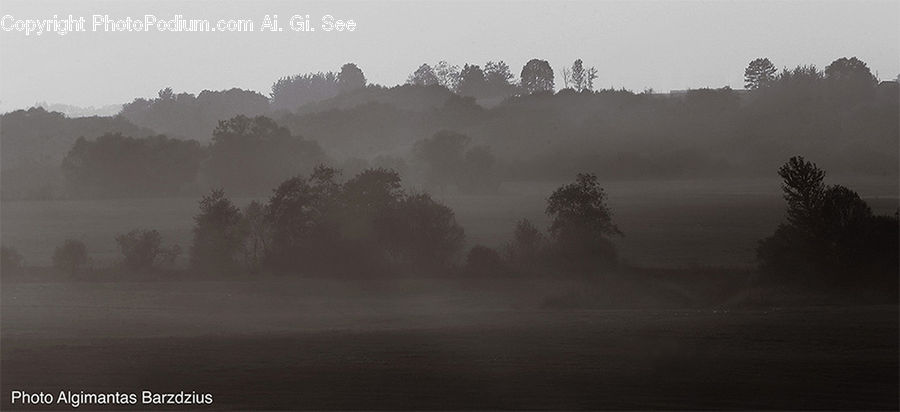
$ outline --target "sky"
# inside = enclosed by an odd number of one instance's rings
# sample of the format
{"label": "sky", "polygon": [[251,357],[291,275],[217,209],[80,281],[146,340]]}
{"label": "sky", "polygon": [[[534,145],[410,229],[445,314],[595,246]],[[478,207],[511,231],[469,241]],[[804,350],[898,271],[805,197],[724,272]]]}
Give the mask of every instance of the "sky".
{"label": "sky", "polygon": [[[420,64],[446,60],[459,66],[503,59],[517,76],[525,62],[533,58],[547,59],[555,70],[557,87],[562,84],[562,68],[578,58],[598,69],[597,87],[663,91],[705,87],[743,88],[743,71],[750,59],[766,56],[779,68],[811,63],[822,68],[841,56],[858,56],[883,80],[895,78],[900,72],[900,1],[587,1],[382,1],[378,2],[250,1],[37,1],[0,0],[0,16],[7,23],[0,32],[0,112],[27,107],[39,102],[92,106],[126,103],[137,97],[152,97],[163,87],[193,93],[239,87],[269,94],[272,82],[285,75],[338,69],[345,62],[356,62],[371,82],[390,86],[402,83]],[[185,19],[207,19],[214,25],[221,19],[253,20],[255,32],[104,32],[101,25],[93,31],[93,15],[108,15],[113,21],[129,17],[141,20],[148,14],[166,22],[179,14]],[[18,30],[28,20],[53,18],[53,14],[86,18],[85,32],[29,34]],[[354,32],[325,32],[320,26],[324,15],[357,23]],[[292,15],[309,16],[315,32],[294,32],[287,26]],[[263,17],[277,15],[281,31],[261,31]]]}

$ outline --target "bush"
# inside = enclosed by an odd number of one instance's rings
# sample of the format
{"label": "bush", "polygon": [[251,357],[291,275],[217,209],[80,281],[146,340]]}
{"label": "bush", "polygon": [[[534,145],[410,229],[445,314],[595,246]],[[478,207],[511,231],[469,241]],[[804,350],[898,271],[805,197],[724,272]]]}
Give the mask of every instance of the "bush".
{"label": "bush", "polygon": [[74,277],[88,262],[87,249],[85,244],[79,240],[67,239],[64,243],[56,248],[53,257],[53,263],[54,267],[69,274]]}
{"label": "bush", "polygon": [[0,273],[7,275],[16,273],[22,268],[23,259],[16,249],[6,246],[2,246],[0,249]]}

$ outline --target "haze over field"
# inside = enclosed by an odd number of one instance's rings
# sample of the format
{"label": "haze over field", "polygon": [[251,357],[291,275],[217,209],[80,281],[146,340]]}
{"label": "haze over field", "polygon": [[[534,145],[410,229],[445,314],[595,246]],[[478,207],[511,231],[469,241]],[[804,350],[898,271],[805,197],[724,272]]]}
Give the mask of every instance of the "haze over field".
{"label": "haze over field", "polygon": [[[892,1],[608,2],[571,1],[421,2],[32,2],[2,0],[0,26],[0,409],[206,408],[244,410],[514,410],[789,409],[892,410],[900,408],[900,77],[900,3]],[[116,30],[93,30],[94,16]],[[128,31],[155,18],[148,31]]]}

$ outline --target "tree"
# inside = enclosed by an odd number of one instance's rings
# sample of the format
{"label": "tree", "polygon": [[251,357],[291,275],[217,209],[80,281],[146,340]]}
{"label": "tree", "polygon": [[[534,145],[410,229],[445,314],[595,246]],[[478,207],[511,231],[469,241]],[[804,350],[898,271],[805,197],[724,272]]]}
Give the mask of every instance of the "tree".
{"label": "tree", "polygon": [[434,72],[439,84],[450,90],[456,90],[459,79],[459,67],[456,65],[452,65],[447,62],[442,60],[434,66]]}
{"label": "tree", "polygon": [[88,262],[87,249],[85,244],[79,240],[71,239],[66,239],[63,244],[55,249],[52,260],[55,268],[66,272],[71,276],[75,276]]}
{"label": "tree", "polygon": [[824,171],[801,157],[793,157],[779,169],[779,175],[784,179],[783,188],[788,211],[788,222],[780,225],[773,235],[760,241],[757,254],[765,280],[812,290],[850,290],[867,289],[887,291],[887,296],[896,300],[898,261],[898,235],[900,231],[897,218],[873,215],[869,207],[855,191],[839,185],[827,186],[823,184]]}
{"label": "tree", "polygon": [[402,188],[400,175],[394,170],[376,168],[364,170],[343,184],[341,196],[341,203],[343,208],[342,227],[342,235],[347,238],[368,243],[367,247],[381,249],[381,244],[391,229],[386,223],[387,215],[396,208],[402,200],[405,194]]}
{"label": "tree", "polygon": [[301,137],[292,135],[290,131],[264,115],[251,118],[244,116],[237,116],[230,119],[221,121],[213,133],[212,143],[209,147],[209,156],[203,168],[204,175],[210,185],[239,194],[258,194],[268,190],[290,176],[311,170],[315,164],[324,158],[324,154],[316,142],[305,140]]}
{"label": "tree", "polygon": [[878,80],[871,72],[866,63],[854,57],[850,58],[843,57],[836,60],[826,67],[824,73],[826,81],[838,101],[848,102],[853,103],[870,98],[874,95]]}
{"label": "tree", "polygon": [[554,74],[552,68],[546,60],[532,59],[523,67],[520,77],[522,88],[528,93],[532,93],[546,91],[554,91]]}
{"label": "tree", "polygon": [[284,77],[276,81],[271,87],[271,105],[273,109],[293,111],[299,107],[308,104],[331,98],[337,95],[341,89],[338,83],[338,75],[333,72],[318,72]]}
{"label": "tree", "polygon": [[515,264],[522,265],[532,263],[544,254],[547,246],[547,240],[543,233],[527,219],[521,219],[517,223],[513,233],[513,239],[505,246],[505,254],[507,259]]}
{"label": "tree", "polygon": [[554,191],[549,198],[546,213],[553,219],[550,228],[550,233],[560,254],[571,264],[578,266],[591,266],[595,263],[611,263],[616,257],[615,249],[608,236],[623,234],[612,222],[612,214],[606,203],[606,194],[599,184],[597,177],[592,174],[582,173],[577,176],[575,183],[567,184]]}
{"label": "tree", "polygon": [[65,177],[68,191],[75,196],[108,197],[135,196],[169,196],[183,193],[185,189],[195,182],[204,154],[203,150],[197,141],[172,139],[162,135],[137,139],[117,133],[109,133],[92,140],[79,138],[66,155],[62,162],[62,170]]}
{"label": "tree", "polygon": [[250,272],[256,272],[262,266],[264,259],[268,252],[271,243],[272,229],[269,223],[265,218],[266,214],[266,206],[258,201],[253,201],[242,210],[242,231],[246,236],[243,247],[245,265]]}
{"label": "tree", "polygon": [[782,188],[784,198],[788,205],[787,211],[789,223],[799,228],[808,228],[812,230],[819,225],[819,212],[824,195],[825,189],[823,182],[825,172],[817,167],[815,163],[807,161],[801,156],[796,156],[789,159],[789,161],[779,168],[778,174],[783,180]]}
{"label": "tree", "polygon": [[242,229],[241,224],[242,217],[240,210],[226,197],[223,190],[217,189],[212,191],[207,195],[203,196],[199,203],[200,213],[194,217],[193,240],[190,250],[190,261],[193,268],[203,273],[234,273],[238,268],[237,262],[246,234]]}
{"label": "tree", "polygon": [[432,137],[417,142],[413,149],[415,157],[425,166],[425,181],[430,185],[440,187],[442,191],[447,185],[456,183],[462,174],[465,163],[465,149],[471,140],[468,136],[447,130],[435,133]]}
{"label": "tree", "polygon": [[334,247],[339,236],[337,217],[338,201],[341,187],[336,181],[339,171],[319,164],[308,178],[297,176],[284,181],[277,187],[269,201],[266,211],[266,220],[272,229],[270,259],[275,268],[284,271],[294,271],[333,260],[339,252]]}
{"label": "tree", "polygon": [[456,221],[453,211],[446,206],[436,202],[427,193],[408,195],[402,200],[390,218],[392,230],[386,244],[394,255],[416,267],[434,268],[446,265],[461,249],[465,236],[463,230]]}
{"label": "tree", "polygon": [[407,81],[407,84],[422,86],[428,86],[440,84],[439,80],[435,73],[434,69],[429,64],[422,64],[414,73],[410,75]]}
{"label": "tree", "polygon": [[162,245],[162,238],[159,232],[155,230],[150,230],[136,229],[127,233],[116,236],[116,242],[124,258],[124,264],[128,267],[135,270],[147,270],[153,267],[154,263],[161,254],[163,250]]}
{"label": "tree", "polygon": [[355,63],[347,63],[342,66],[337,78],[337,82],[342,92],[348,92],[365,87],[366,83],[366,79],[361,69],[359,69]]}
{"label": "tree", "polygon": [[564,81],[567,88],[571,84],[573,90],[578,92],[587,91],[593,91],[593,83],[597,76],[597,69],[593,67],[585,68],[581,59],[576,59],[572,64],[571,69],[565,68],[563,69]]}
{"label": "tree", "polygon": [[485,75],[481,68],[477,65],[473,65],[465,64],[459,75],[459,81],[457,85],[457,92],[462,96],[484,97],[486,90],[486,84]]}
{"label": "tree", "polygon": [[160,91],[157,98],[138,98],[123,106],[120,113],[124,118],[138,125],[172,137],[202,139],[214,128],[219,120],[229,118],[239,114],[250,116],[262,114],[270,110],[270,103],[267,97],[258,92],[236,88],[216,91],[205,90],[196,95],[189,93],[174,93],[170,87]]}
{"label": "tree", "polygon": [[755,90],[767,87],[774,81],[777,70],[768,58],[758,58],[751,61],[745,71],[745,87],[750,90]]}
{"label": "tree", "polygon": [[489,96],[501,96],[505,97],[513,94],[515,90],[515,86],[513,80],[513,76],[508,65],[501,60],[496,62],[488,61],[485,65],[484,74],[486,85],[486,94]]}

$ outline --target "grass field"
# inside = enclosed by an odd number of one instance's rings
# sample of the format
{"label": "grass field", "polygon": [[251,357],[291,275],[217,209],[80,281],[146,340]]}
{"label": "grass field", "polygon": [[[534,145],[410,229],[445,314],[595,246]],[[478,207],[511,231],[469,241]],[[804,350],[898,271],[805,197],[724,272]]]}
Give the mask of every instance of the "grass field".
{"label": "grass field", "polygon": [[571,284],[461,283],[448,280],[401,280],[342,283],[333,280],[281,280],[226,282],[5,283],[2,290],[2,410],[11,410],[10,390],[112,392],[210,392],[214,397],[213,409],[479,409],[896,409],[898,405],[898,307],[743,309],[544,310],[538,305],[541,295]]}
{"label": "grass field", "polygon": [[[749,266],[754,263],[756,241],[772,233],[785,214],[778,179],[723,180],[689,180],[618,182],[605,183],[615,222],[626,235],[616,240],[623,258],[632,263],[644,266]],[[165,242],[178,243],[184,248],[189,244],[193,217],[197,211],[197,199],[136,199],[41,202],[37,201],[3,202],[0,206],[0,232],[3,244],[16,247],[30,265],[48,265],[55,247],[68,237],[84,240],[97,263],[109,263],[119,258],[114,236],[136,228],[154,228],[161,232]],[[517,220],[527,217],[543,228],[549,223],[543,213],[546,198],[559,183],[522,183],[504,185],[500,194],[487,196],[435,195],[453,208],[466,231],[468,244],[500,245],[509,238]],[[898,206],[898,188],[895,180],[874,178],[855,179],[829,178],[830,182],[846,184],[858,190],[878,213],[892,213]],[[252,199],[234,199],[242,207]]]}

